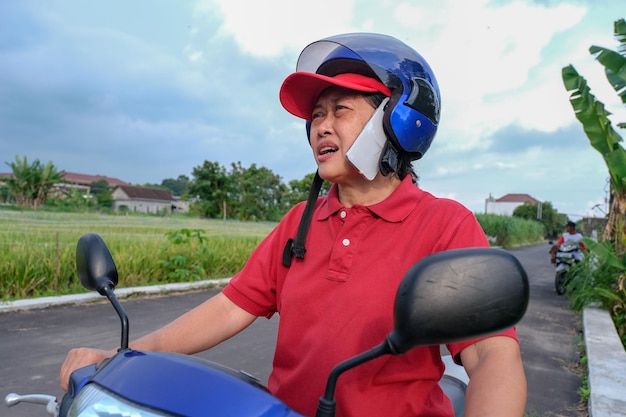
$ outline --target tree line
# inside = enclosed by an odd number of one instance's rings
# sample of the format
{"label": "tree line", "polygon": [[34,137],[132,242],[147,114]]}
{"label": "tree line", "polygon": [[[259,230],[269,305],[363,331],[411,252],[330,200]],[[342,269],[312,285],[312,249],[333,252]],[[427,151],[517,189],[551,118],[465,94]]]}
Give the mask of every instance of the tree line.
{"label": "tree line", "polygon": [[[216,162],[205,161],[202,165],[195,167],[192,171],[192,179],[182,175],[175,179],[165,179],[161,185],[168,188],[175,194],[172,188],[182,196],[193,202],[191,206],[193,210],[203,217],[212,218],[224,217],[248,221],[260,220],[279,221],[291,207],[299,202],[307,199],[310,186],[313,180],[314,173],[309,173],[299,180],[292,180],[286,185],[280,176],[274,173],[268,168],[253,163],[248,167],[244,167],[241,162],[231,163],[230,170]],[[325,181],[321,194],[326,194],[331,186]]]}
{"label": "tree line", "polygon": [[[202,165],[193,168],[191,178],[185,175],[165,179],[159,184],[146,183],[138,186],[165,189],[175,196],[190,202],[190,212],[201,217],[212,218],[226,218],[247,221],[279,221],[292,206],[308,197],[309,188],[315,173],[306,174],[301,180],[292,180],[285,184],[280,176],[265,167],[252,164],[246,168],[240,162],[232,163],[228,169],[217,162],[204,161]],[[63,174],[51,161],[44,164],[37,159],[30,164],[27,157],[16,156],[14,161],[5,163],[12,169],[12,175],[5,179],[5,185],[0,185],[0,200],[5,203],[36,208],[43,206],[50,206],[80,209],[111,209],[113,205],[112,191],[105,180],[101,180],[91,183],[87,194],[76,187],[58,187],[64,183]],[[328,192],[330,184],[325,182],[322,188],[322,195]]]}
{"label": "tree line", "polygon": [[526,202],[515,208],[512,214],[515,217],[531,220],[536,220],[544,226],[545,232],[545,236],[550,239],[556,239],[563,233],[565,225],[569,219],[566,214],[560,213],[555,209],[553,207],[551,203],[547,201],[540,204],[528,202]]}
{"label": "tree line", "polygon": [[[239,162],[231,164],[229,169],[216,162],[204,161],[202,165],[193,168],[191,178],[186,175],[165,179],[159,184],[145,183],[142,187],[166,189],[174,196],[190,202],[190,213],[205,218],[225,218],[246,221],[279,221],[289,209],[299,202],[307,199],[314,173],[309,173],[299,180],[293,180],[285,184],[280,176],[265,167],[253,164],[246,168]],[[6,164],[12,169],[12,176],[6,179],[6,187],[0,187],[0,200],[22,206],[38,207],[43,206],[65,207],[69,209],[110,209],[113,205],[112,191],[105,180],[96,181],[90,184],[88,195],[76,188],[54,186],[63,182],[63,173],[51,162],[44,164],[37,160],[29,164],[27,157],[20,158],[16,156],[15,161]],[[557,237],[562,231],[568,216],[558,213],[549,202],[543,202],[541,208],[541,216],[537,216],[537,204],[526,203],[515,209],[513,216],[538,221],[544,225],[547,237]],[[321,195],[327,194],[330,184],[325,182],[322,188]]]}

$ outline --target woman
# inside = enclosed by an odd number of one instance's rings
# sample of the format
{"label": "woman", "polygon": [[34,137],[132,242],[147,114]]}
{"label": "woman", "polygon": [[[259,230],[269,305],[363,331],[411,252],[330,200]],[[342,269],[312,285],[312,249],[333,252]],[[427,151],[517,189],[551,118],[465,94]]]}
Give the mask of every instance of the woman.
{"label": "woman", "polygon": [[[397,287],[408,268],[426,255],[445,250],[488,245],[482,230],[471,212],[454,201],[437,198],[417,187],[411,162],[422,157],[434,138],[439,121],[439,92],[433,72],[421,56],[405,44],[389,36],[362,33],[334,36],[311,44],[302,51],[295,73],[286,78],[279,93],[285,110],[306,121],[307,132],[319,176],[313,184],[308,202],[295,206],[254,252],[245,266],[222,292],[166,326],[130,344],[135,349],[194,353],[210,348],[244,329],[260,316],[280,315],[277,345],[268,388],[291,407],[304,415],[313,415],[330,370],[340,362],[380,343],[392,327],[392,306]],[[453,416],[451,405],[437,384],[444,370],[438,347],[419,347],[403,355],[378,358],[341,376],[336,392],[338,416]],[[470,376],[465,416],[523,416],[526,396],[526,384],[516,332],[514,328],[490,337],[447,345],[456,362],[462,363]],[[71,370],[101,360],[116,353],[83,348],[70,351],[61,371],[61,384],[65,389]],[[328,196],[316,198],[322,178],[333,183]]]}

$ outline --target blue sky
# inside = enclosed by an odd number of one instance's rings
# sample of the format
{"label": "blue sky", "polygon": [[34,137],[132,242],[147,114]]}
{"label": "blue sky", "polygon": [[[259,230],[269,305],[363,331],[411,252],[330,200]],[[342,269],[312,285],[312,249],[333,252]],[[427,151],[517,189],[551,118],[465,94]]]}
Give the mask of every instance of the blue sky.
{"label": "blue sky", "polygon": [[593,92],[613,113],[614,124],[626,121],[626,111],[587,49],[593,44],[617,49],[612,22],[626,16],[623,0],[497,0],[406,0],[354,0],[305,2],[290,0],[249,1],[245,0],[150,1],[94,0],[2,0],[0,4],[0,172],[11,171],[7,164],[17,156],[53,162],[59,170],[115,177],[135,184],[159,183],[164,179],[187,175],[208,159],[229,168],[232,162],[265,166],[289,182],[315,170],[302,122],[281,109],[277,93],[283,79],[294,70],[299,50],[316,39],[344,32],[365,31],[391,34],[411,45],[429,61],[437,76],[442,95],[442,117],[439,131],[428,153],[416,165],[421,187],[438,196],[456,199],[475,212],[482,212],[487,196],[500,197],[508,193],[527,193],[575,219],[583,215],[602,215],[595,205],[605,208],[608,174],[600,155],[592,149],[573,113],[561,80],[561,68],[572,63],[588,80]]}

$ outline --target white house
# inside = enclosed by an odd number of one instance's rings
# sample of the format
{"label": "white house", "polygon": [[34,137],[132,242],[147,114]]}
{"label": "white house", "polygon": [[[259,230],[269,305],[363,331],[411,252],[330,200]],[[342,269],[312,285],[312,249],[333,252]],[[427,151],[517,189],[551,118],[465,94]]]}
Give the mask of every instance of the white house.
{"label": "white house", "polygon": [[119,185],[114,188],[112,195],[113,201],[113,209],[117,211],[121,209],[134,212],[149,213],[171,213],[177,202],[167,190],[126,185]]}
{"label": "white house", "polygon": [[516,208],[526,202],[529,202],[533,204],[538,204],[541,202],[528,194],[507,194],[497,199],[496,199],[490,194],[488,198],[485,201],[485,214],[489,214],[506,215],[511,216]]}

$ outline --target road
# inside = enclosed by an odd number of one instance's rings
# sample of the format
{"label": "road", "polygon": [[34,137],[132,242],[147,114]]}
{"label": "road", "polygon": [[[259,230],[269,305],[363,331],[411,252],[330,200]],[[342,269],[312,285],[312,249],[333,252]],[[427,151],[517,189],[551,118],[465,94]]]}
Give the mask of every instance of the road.
{"label": "road", "polygon": [[529,277],[530,287],[530,300],[526,314],[517,326],[528,384],[528,397],[526,412],[534,416],[575,417],[588,415],[579,409],[580,398],[578,392],[582,382],[577,375],[576,367],[580,357],[581,326],[579,314],[569,309],[567,298],[556,295],[554,284],[554,267],[549,261],[549,244],[545,244],[518,249],[511,251],[522,263]]}
{"label": "road", "polygon": [[[109,349],[120,344],[120,323],[111,306],[104,301],[86,305],[64,306],[14,313],[0,314],[0,395],[2,399],[8,392],[29,393],[44,393],[59,396],[63,394],[58,385],[58,369],[67,351],[72,347],[85,345]],[[548,259],[547,244],[513,250],[529,275],[531,295],[528,311],[518,326],[520,340],[528,382],[528,395],[527,412],[534,416],[577,416],[579,379],[573,371],[578,358],[578,334],[580,327],[577,314],[567,309],[567,300],[554,294],[553,271]],[[198,355],[257,376],[261,381],[266,382],[270,370],[278,319],[259,318],[248,329],[217,347]],[[157,328],[211,296],[216,289],[164,296],[126,299],[121,301],[130,317],[131,339]],[[12,409],[0,409],[0,415],[10,417],[45,416],[42,406],[22,404]]]}

